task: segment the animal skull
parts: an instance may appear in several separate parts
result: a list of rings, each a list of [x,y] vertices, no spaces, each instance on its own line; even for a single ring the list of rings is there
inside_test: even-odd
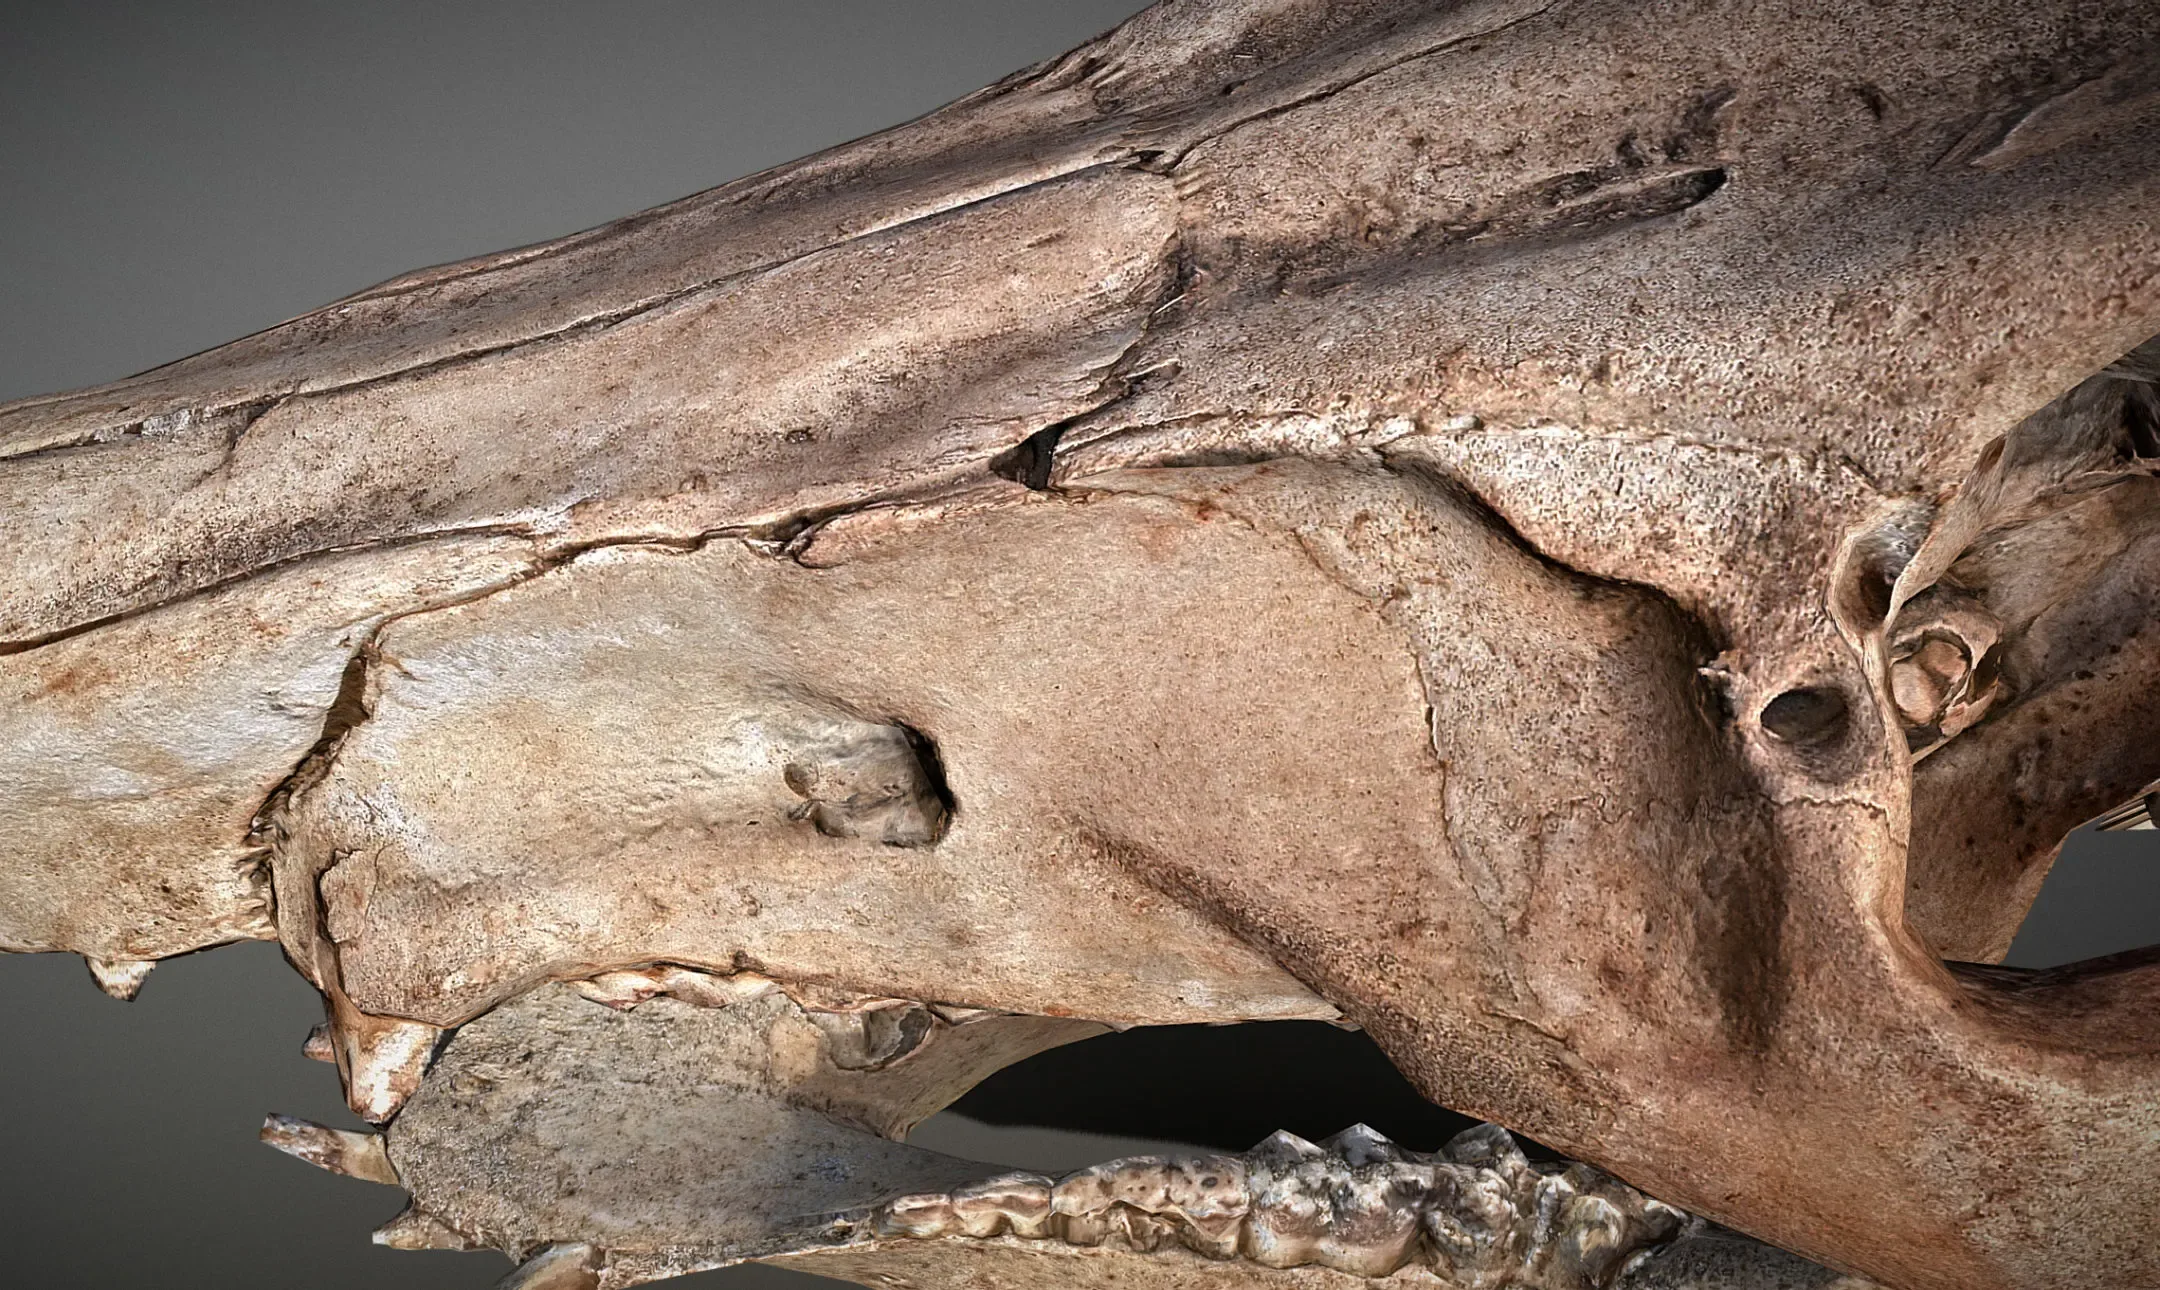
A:
[[[123,997],[161,956],[273,936],[328,1000],[322,1054],[380,1138],[272,1119],[264,1136],[325,1166],[413,1191],[389,1244],[493,1246],[527,1258],[516,1285],[613,1287],[752,1258],[885,1285],[1332,1287],[1383,1276],[1431,1286],[1800,1286],[1832,1278],[1704,1219],[1900,1290],[2019,1290],[2160,1284],[2160,957],[2148,951],[2037,974],[1995,967],[2065,832],[2150,790],[2160,491],[2160,9],[2131,1],[1755,7],[1518,0],[1168,0],[1097,41],[902,128],[560,242],[408,275],[275,329],[123,383],[0,408],[1,949],[77,951]],[[1422,1156],[1355,1128],[1321,1146],[1279,1136],[1243,1156],[1119,1161],[1061,1179],[990,1172],[901,1143],[911,1126],[1002,1065],[1113,1026],[1291,1018],[1361,1025],[1432,1100],[1531,1134],[1594,1165],[1532,1167],[1497,1129]]]

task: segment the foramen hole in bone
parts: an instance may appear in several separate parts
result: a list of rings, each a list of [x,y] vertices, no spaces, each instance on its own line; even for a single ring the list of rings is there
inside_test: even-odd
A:
[[[2160,8],[2144,2],[1669,7],[1546,0],[1167,0],[1086,46],[886,133],[562,241],[405,275],[269,331],[112,385],[0,407],[0,948],[81,953],[102,989],[127,998],[159,959],[248,938],[276,940],[326,1004],[307,1051],[334,1064],[363,1133],[273,1114],[263,1139],[313,1165],[410,1194],[378,1239],[397,1248],[494,1248],[520,1261],[506,1286],[607,1290],[755,1260],[882,1286],[1537,1290],[2098,1290],[2160,1283],[2160,947],[2030,972],[2000,962],[2068,833],[2149,823],[2160,784],[2160,234]],[[910,1132],[1004,1068],[1116,1029],[1294,1020],[1356,1028],[1428,1102],[1486,1123],[1413,1149],[1360,1122],[1038,1174],[911,1146]]]

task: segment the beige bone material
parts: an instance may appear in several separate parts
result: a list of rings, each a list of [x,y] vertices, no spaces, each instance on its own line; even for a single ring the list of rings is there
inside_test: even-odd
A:
[[[782,1139],[926,1197],[983,1180],[888,1142],[1004,1059],[1108,1025],[1322,1017],[1363,1027],[1426,1095],[1566,1150],[1667,1204],[1900,1290],[2074,1290],[2160,1282],[2160,960],[2150,951],[2034,974],[1994,968],[2064,834],[2160,782],[2159,640],[2160,10],[2135,0],[1762,6],[1547,0],[1168,0],[1095,42],[897,130],[557,243],[410,275],[259,335],[112,386],[0,407],[0,948],[83,952],[120,994],[159,956],[272,933],[330,1000],[325,1042],[357,1111],[412,1140],[421,1217],[524,1257],[530,1284],[626,1284],[716,1257],[828,1258],[848,1274],[988,1285],[1138,1275],[1162,1284],[1329,1285],[1335,1265],[1180,1271],[1149,1220],[1085,1255],[1013,1234],[781,1248],[815,1196],[749,1193],[664,1249],[541,1197],[465,1222],[432,1207],[426,1164],[502,1132],[478,1092],[432,1074],[490,1027],[697,1016]],[[571,1081],[664,1060],[632,1045],[571,1053]],[[678,1211],[707,1184],[682,1173],[614,1182]],[[612,1130],[580,1112],[544,1147],[590,1160]]]

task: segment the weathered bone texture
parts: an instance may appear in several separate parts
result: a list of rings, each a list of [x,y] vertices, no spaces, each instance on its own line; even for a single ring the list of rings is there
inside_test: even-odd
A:
[[[1322,1231],[1310,1259],[1211,1259],[1154,1209],[1096,1245],[955,1223],[934,1240],[886,1230],[898,1194],[957,1197],[984,1174],[892,1141],[1000,1063],[1107,1025],[1325,1017],[1364,1027],[1420,1090],[1624,1177],[1499,1171],[1508,1206],[1565,1186],[1611,1248],[1655,1255],[1627,1273],[1577,1253],[1471,1272],[1442,1266],[1432,1235],[1391,1279],[1467,1285],[1819,1285],[1834,1274],[1699,1231],[1657,1253],[1670,1205],[1898,1290],[2066,1290],[2160,1283],[2160,952],[2028,974],[1995,967],[2066,831],[2160,785],[2160,630],[2160,9],[2143,0],[1619,4],[1617,0],[1168,0],[1092,44],[896,130],[563,241],[409,275],[248,339],[111,386],[0,409],[0,948],[77,950],[123,996],[157,957],[272,934],[329,999],[328,1055],[417,1198],[390,1243],[477,1242],[532,1256],[523,1285],[616,1285],[743,1257],[780,1257],[887,1285],[1337,1286],[1395,1257]],[[725,1076],[633,1115],[577,1091],[665,1083],[690,1053]],[[1415,1160],[1390,1224],[1465,1183],[1454,1158]]]

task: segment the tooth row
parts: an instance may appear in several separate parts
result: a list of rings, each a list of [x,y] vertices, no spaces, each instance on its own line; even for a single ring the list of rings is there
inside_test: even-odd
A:
[[[1273,1269],[1315,1265],[1366,1277],[1385,1277],[1415,1261],[1468,1286],[1527,1284],[1561,1290],[1595,1290],[1682,1233],[1688,1217],[1583,1164],[1551,1169],[1531,1165],[1505,1130],[1488,1124],[1460,1135],[1434,1156],[1407,1151],[1361,1124],[1317,1145],[1280,1131],[1243,1155],[1126,1158],[1084,1169],[1058,1180],[1031,1173],[1005,1174],[949,1192],[903,1196],[884,1203],[876,1215],[879,1235],[907,1237],[1014,1237],[1153,1252],[1178,1246],[1214,1260],[1241,1258]]]

